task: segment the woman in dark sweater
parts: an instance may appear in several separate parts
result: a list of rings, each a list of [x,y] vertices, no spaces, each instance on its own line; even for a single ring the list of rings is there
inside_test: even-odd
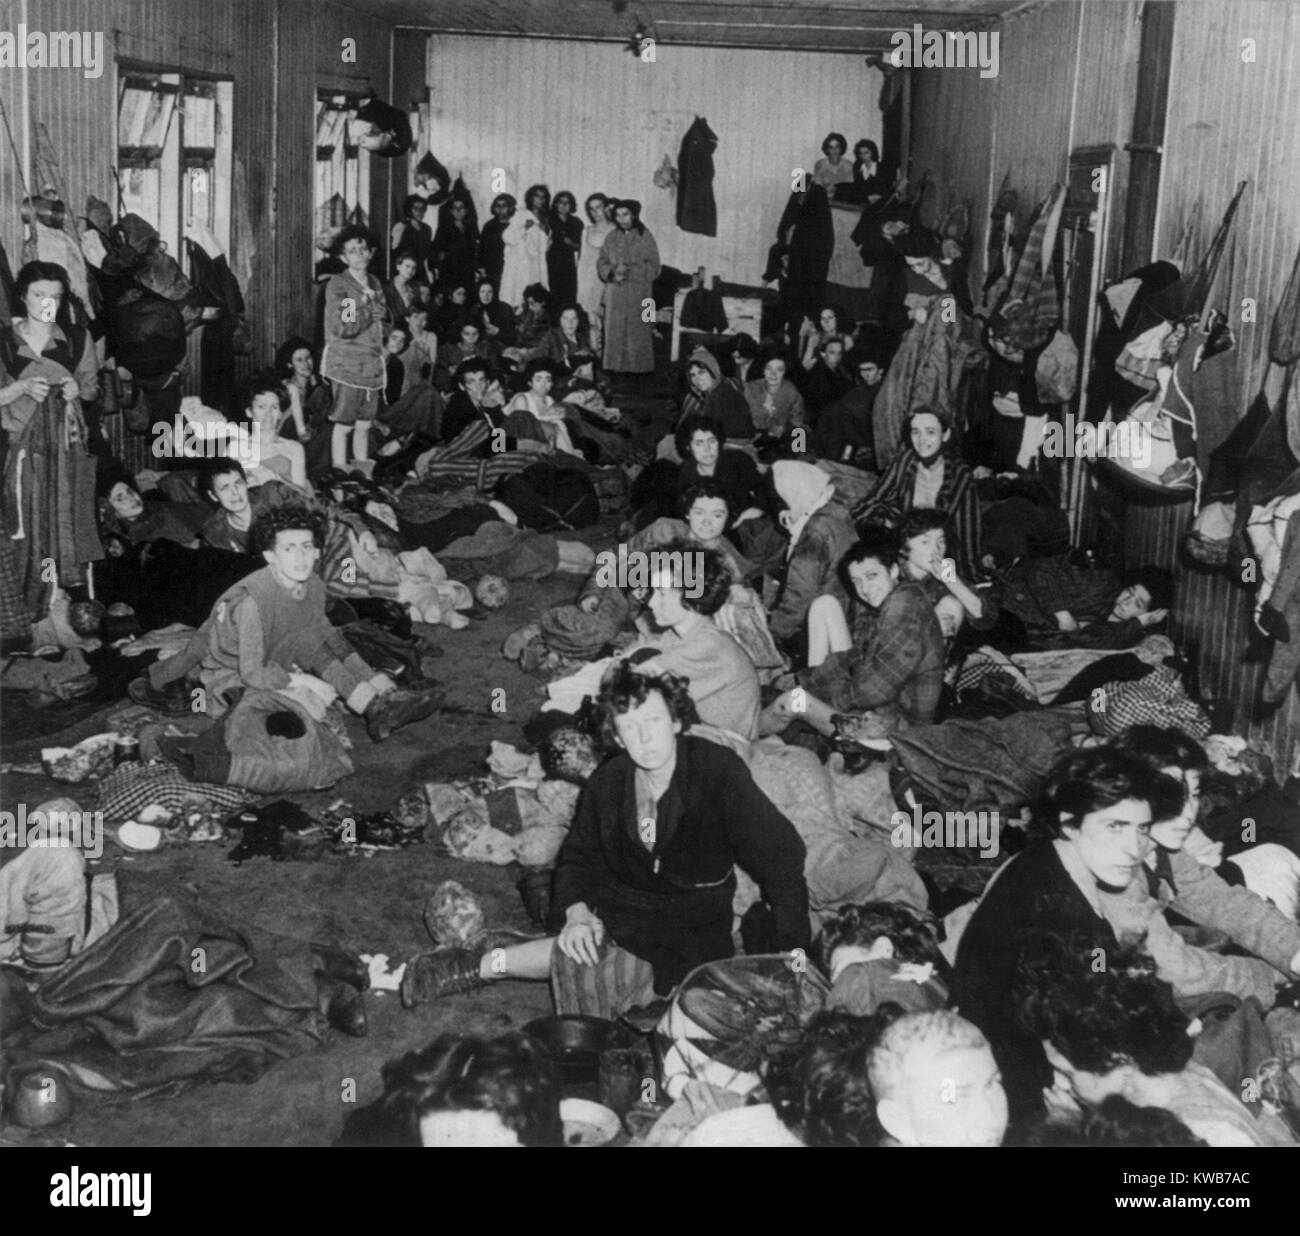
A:
[[[562,305],[575,302],[577,298],[577,265],[584,227],[577,214],[576,199],[571,192],[564,190],[557,193],[553,202],[550,217],[552,243],[547,252],[547,267],[549,288],[554,304]]]
[[[1100,892],[1126,888],[1141,863],[1153,818],[1165,818],[1178,813],[1182,787],[1132,756],[1107,748],[1066,752],[1050,771],[1035,824],[1039,839],[996,873],[959,941],[953,995],[959,1011],[987,1035],[1000,1065],[1013,1119],[1032,1116],[1042,1108],[1042,1090],[1052,1084],[1052,1074],[1041,1044],[1017,1020],[1013,995],[1026,946],[1046,933],[1081,942],[1078,946],[1094,951],[1094,963],[1102,964],[1118,950],[1119,942],[1101,911]]]
[[[591,776],[559,856],[553,884],[553,911],[564,916],[558,936],[481,954],[465,950],[424,955],[409,962],[401,991],[407,1007],[502,977],[556,979],[560,1012],[574,1011],[562,994],[577,989],[612,1016],[671,991],[694,967],[733,955],[731,910],[737,862],[756,879],[774,916],[777,945],[783,950],[808,947],[810,928],[803,845],[793,826],[756,786],[742,760],[727,747],[682,733],[696,718],[684,679],[640,673],[626,660],[609,671],[600,694],[604,737],[620,751]]]

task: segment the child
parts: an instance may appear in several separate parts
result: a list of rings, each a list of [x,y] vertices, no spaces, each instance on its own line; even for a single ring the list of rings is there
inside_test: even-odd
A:
[[[1006,1129],[1008,1109],[999,1071],[988,1041],[974,1025],[950,1010],[906,1014],[887,1027],[869,1056],[868,1074],[876,1105],[876,1116],[891,1144],[907,1146],[999,1146]]]
[[[840,909],[824,923],[820,944],[821,961],[833,984],[826,1008],[864,1017],[873,1015],[886,1003],[896,1004],[905,1012],[938,1011],[947,1004],[948,989],[941,975],[947,970],[929,920],[901,903],[872,902]]]
[[[367,271],[373,252],[368,232],[357,225],[343,228],[335,243],[335,250],[346,264],[346,271],[330,276],[325,293],[324,333],[326,341],[321,364],[322,376],[334,384],[334,399],[329,418],[334,425],[331,446],[332,467],[343,469],[347,464],[347,446],[350,433],[356,462],[368,461],[368,433],[380,409],[386,382],[383,340],[390,316],[380,283]]]
[[[352,711],[364,717],[370,738],[380,742],[399,728],[430,715],[440,702],[437,690],[399,690],[387,675],[373,671],[325,616],[326,587],[315,571],[324,531],[323,517],[300,506],[271,509],[252,526],[252,543],[267,565],[222,594],[204,628],[207,648],[201,664],[201,678],[208,695],[208,714],[219,717],[232,702],[229,694],[251,688],[276,691],[295,685],[324,685]]]

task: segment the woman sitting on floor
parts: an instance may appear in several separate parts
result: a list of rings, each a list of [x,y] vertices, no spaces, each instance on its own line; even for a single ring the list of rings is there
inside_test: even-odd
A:
[[[776,946],[782,950],[810,947],[808,894],[803,872],[804,846],[791,824],[757,787],[740,757],[719,744],[683,732],[697,720],[685,683],[671,676],[643,675],[625,661],[608,673],[599,698],[604,738],[619,753],[604,763],[590,778],[557,861],[552,905],[565,924],[558,935],[488,953],[469,950],[422,954],[408,962],[401,989],[406,1007],[478,988],[498,978],[552,979],[557,1011],[612,1017],[665,996],[697,965],[733,955],[732,914],[737,862],[756,879],[775,920]]]
[[[168,540],[186,548],[196,548],[200,543],[200,533],[210,513],[199,505],[161,500],[146,501],[132,479],[126,474],[110,474],[102,488],[104,496],[101,508],[104,537],[119,536],[132,544]]]
[[[470,310],[470,319],[479,327],[482,338],[499,348],[507,348],[515,343],[515,317],[510,307],[497,298],[495,285],[488,278],[478,281],[474,302]]]
[[[1038,839],[1010,861],[990,884],[957,942],[953,997],[963,1016],[979,1026],[990,1040],[1001,1069],[1013,1119],[1035,1115],[1042,1108],[1044,1088],[1051,1084],[1052,1073],[1038,1035],[1027,1031],[1016,1017],[1014,990],[1027,939],[1034,932],[1048,932],[1077,940],[1090,956],[1116,957],[1120,944],[1101,907],[1101,890],[1127,887],[1142,860],[1152,819],[1177,814],[1181,787],[1131,756],[1105,748],[1065,752],[1050,772],[1034,822]]]
[[[657,630],[649,632],[622,654],[646,672],[684,677],[701,722],[722,732],[721,738],[744,745],[756,737],[760,705],[759,678],[753,661],[741,643],[717,623],[718,615],[731,601],[734,584],[730,568],[719,554],[686,540],[675,540],[654,552],[658,567],[651,570],[648,607]],[[578,712],[586,695],[595,695],[610,662],[598,662],[548,686],[550,701],[543,710]]]
[[[567,427],[565,405],[556,403],[550,393],[555,381],[555,363],[545,358],[537,358],[529,363],[524,372],[525,389],[514,396],[504,409],[506,433],[518,439],[530,439],[547,443],[558,452],[584,460],[583,453],[574,443]]]
[[[949,513],[948,542],[960,576],[971,583],[982,579],[980,561],[981,520],[979,500],[970,468],[952,452],[952,425],[947,415],[926,407],[916,407],[907,416],[907,428],[910,444],[898,453],[871,494],[853,509],[853,518],[860,528],[873,522],[897,528],[903,516],[916,507],[941,509]]]
[[[744,391],[752,419],[755,434],[778,439],[785,439],[793,429],[805,427],[805,412],[803,398],[787,376],[788,362],[783,353],[769,353],[759,359],[757,367],[761,376],[744,384]]]
[[[942,688],[945,649],[935,610],[920,585],[899,581],[897,539],[883,529],[868,535],[844,557],[842,569],[856,598],[851,624],[837,598],[823,595],[813,602],[808,615],[808,669],[793,676],[788,689],[765,713],[765,732],[781,729],[793,721],[801,719],[825,735],[833,734],[835,713],[868,713],[869,737],[880,740],[899,729],[932,723]]]
[[[546,332],[539,344],[540,356],[558,365],[563,373],[571,372],[573,368],[573,357],[580,354],[592,354],[593,350],[588,322],[584,311],[578,305],[568,304],[559,309],[557,324]]]
[[[903,552],[900,559],[900,578],[920,585],[936,608],[945,639],[953,640],[962,628],[978,632],[991,631],[997,624],[999,610],[990,586],[972,587],[961,579],[955,561],[947,556],[947,512],[919,507],[906,514],[898,530]]]
[[[659,519],[627,540],[617,551],[609,551],[604,570],[598,566],[588,579],[575,605],[555,606],[544,614],[538,624],[531,624],[507,639],[504,652],[508,659],[522,658],[526,668],[536,668],[549,650],[563,656],[590,659],[615,640],[640,609],[634,585],[619,580],[616,568],[619,562],[633,563],[641,556],[679,540],[717,552],[730,572],[732,584],[744,584],[755,570],[722,536],[727,518],[727,501],[720,488],[702,483],[683,497],[683,519]]]
[[[1017,1005],[1022,1025],[1040,1042],[1056,1078],[1044,1096],[1050,1110],[1067,1113],[1095,1107],[1111,1095],[1121,1095],[1136,1105],[1170,1112],[1210,1146],[1295,1146],[1296,1140],[1281,1117],[1263,1110],[1257,1118],[1210,1069],[1192,1060],[1195,1043],[1187,1017],[1177,1007],[1172,989],[1152,973],[1150,962],[1128,950],[1108,950],[1104,965],[1099,966],[1087,942],[1048,937],[1031,941],[1017,987]]]

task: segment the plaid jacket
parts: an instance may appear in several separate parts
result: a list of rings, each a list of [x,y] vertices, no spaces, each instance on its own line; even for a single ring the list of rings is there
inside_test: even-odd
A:
[[[847,652],[833,653],[820,665],[799,674],[799,681],[811,694],[839,711],[856,712],[871,710],[881,713],[890,729],[900,725],[929,725],[933,720],[942,689],[945,654],[944,640],[934,610],[924,590],[914,583],[899,584],[876,613],[858,604],[853,623],[854,647]]]

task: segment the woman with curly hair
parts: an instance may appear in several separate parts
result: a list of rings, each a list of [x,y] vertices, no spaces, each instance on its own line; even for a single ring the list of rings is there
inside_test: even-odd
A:
[[[1155,976],[1155,964],[1132,950],[1111,950],[1102,966],[1095,965],[1089,943],[1049,936],[1030,941],[1022,959],[1017,991],[1021,1024],[1041,1043],[1056,1078],[1046,1097],[1050,1110],[1072,1112],[1096,1107],[1117,1094],[1139,1107],[1160,1109],[1171,1113],[1211,1146],[1294,1146],[1296,1141],[1279,1118],[1266,1113],[1257,1119],[1209,1068],[1192,1060],[1195,1045],[1186,1016],[1178,1008],[1172,988]]]
[[[804,846],[793,826],[757,787],[740,756],[723,746],[685,732],[698,719],[685,682],[670,675],[644,674],[625,660],[608,672],[598,700],[603,738],[616,752],[590,778],[557,861],[552,899],[559,935],[483,954],[470,950],[426,954],[409,961],[401,990],[407,1008],[503,978],[553,979],[557,1010],[612,1017],[667,994],[697,965],[733,955],[732,912],[737,862],[756,879],[773,914],[779,949],[807,948],[809,940],[808,894],[803,872]]]

